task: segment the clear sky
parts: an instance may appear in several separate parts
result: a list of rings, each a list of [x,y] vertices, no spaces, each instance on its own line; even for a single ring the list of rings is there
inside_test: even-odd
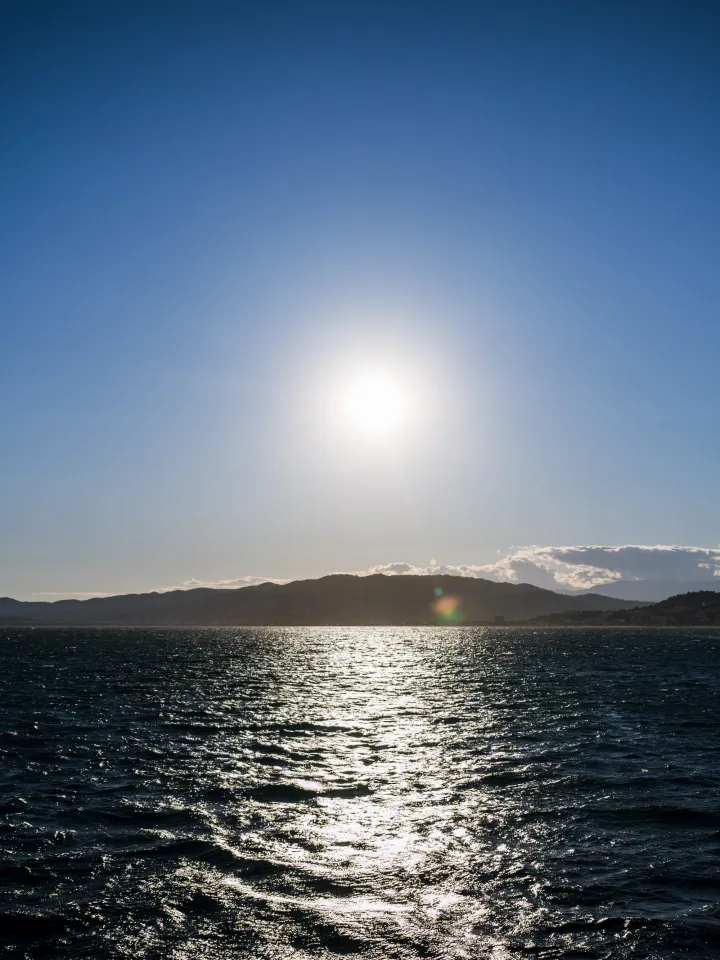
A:
[[[720,6],[714,2],[363,2],[46,2],[8,0],[0,5],[1,244],[0,313],[0,595],[126,591],[252,575],[293,578],[390,562],[486,564],[519,544],[718,544],[720,293]],[[402,394],[405,417],[387,431],[366,430],[346,409],[346,386],[378,374]]]

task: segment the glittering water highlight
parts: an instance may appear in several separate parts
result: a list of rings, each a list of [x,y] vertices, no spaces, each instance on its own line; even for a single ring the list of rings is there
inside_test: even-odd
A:
[[[582,631],[578,630],[324,629],[141,631],[9,630],[0,635],[2,835],[0,941],[6,955],[25,957],[358,957],[377,958],[720,956],[720,809],[720,631]]]

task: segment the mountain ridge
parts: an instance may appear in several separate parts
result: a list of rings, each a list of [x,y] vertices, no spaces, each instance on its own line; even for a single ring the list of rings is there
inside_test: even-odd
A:
[[[621,610],[634,608],[638,603],[597,594],[572,597],[529,584],[499,583],[485,579],[440,575],[406,576],[333,574],[321,578],[280,584],[270,582],[236,589],[207,588],[51,601],[22,601],[0,597],[0,625],[115,626],[383,625],[492,622],[497,618],[518,620],[582,610]]]

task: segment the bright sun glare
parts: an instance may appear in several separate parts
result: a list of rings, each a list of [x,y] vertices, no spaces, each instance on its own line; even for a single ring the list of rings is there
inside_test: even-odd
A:
[[[351,422],[367,433],[376,436],[386,436],[399,430],[407,420],[409,409],[409,397],[401,384],[386,374],[373,372],[357,378],[348,385],[345,392],[345,404],[346,412]]]

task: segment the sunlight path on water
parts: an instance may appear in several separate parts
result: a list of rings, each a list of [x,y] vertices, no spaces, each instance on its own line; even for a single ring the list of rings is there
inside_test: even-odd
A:
[[[452,847],[460,847],[448,826],[452,818],[450,775],[443,762],[438,725],[431,722],[432,704],[422,699],[423,652],[415,637],[409,643],[388,643],[388,636],[351,633],[338,638],[328,653],[328,675],[333,678],[334,696],[320,699],[309,718],[317,730],[307,745],[315,754],[316,781],[295,783],[318,792],[317,805],[290,814],[292,830],[301,833],[306,844],[292,846],[279,839],[279,857],[304,871],[313,891],[306,905],[362,940],[379,923],[398,927],[394,935],[406,940],[417,920],[425,927],[429,917],[437,919],[439,904],[447,905],[459,898],[445,889],[445,878],[434,875]],[[315,896],[316,890],[328,884],[336,896]]]

